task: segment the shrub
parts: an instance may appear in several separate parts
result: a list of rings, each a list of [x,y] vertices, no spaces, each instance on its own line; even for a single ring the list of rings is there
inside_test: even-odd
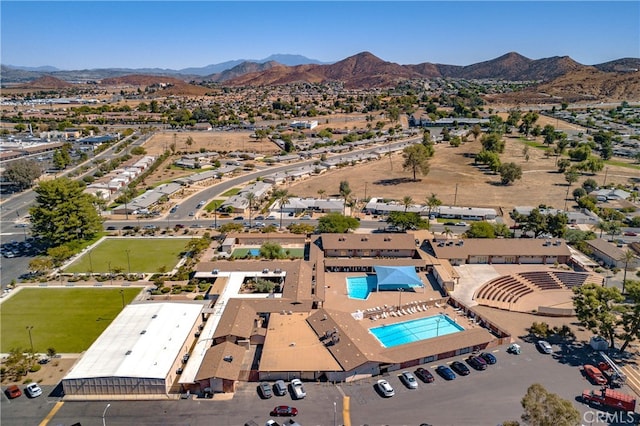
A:
[[[547,323],[543,322],[539,323],[534,321],[529,329],[529,332],[534,335],[540,337],[547,337],[549,334],[549,326]]]
[[[39,371],[41,369],[41,365],[37,364],[33,364],[29,369],[30,370],[28,371],[33,373]]]

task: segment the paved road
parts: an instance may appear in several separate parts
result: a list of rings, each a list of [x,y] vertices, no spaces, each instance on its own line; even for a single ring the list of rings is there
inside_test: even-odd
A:
[[[150,425],[241,425],[251,419],[261,426],[269,417],[268,412],[276,405],[292,405],[300,409],[299,424],[306,425],[333,425],[333,403],[337,402],[337,424],[342,424],[342,394],[351,398],[351,420],[353,425],[416,425],[427,423],[434,425],[473,426],[495,425],[507,420],[519,420],[521,413],[520,401],[531,384],[540,383],[548,390],[572,402],[582,415],[584,424],[613,424],[626,425],[637,424],[640,418],[637,414],[634,423],[625,418],[616,423],[593,421],[596,410],[580,403],[576,398],[584,389],[596,389],[580,373],[579,366],[594,356],[591,350],[580,345],[553,345],[554,355],[545,355],[537,351],[532,343],[522,343],[523,351],[521,355],[506,355],[504,346],[494,351],[499,363],[482,372],[472,371],[470,375],[448,383],[438,376],[433,384],[420,384],[418,390],[409,390],[402,385],[397,376],[400,372],[393,372],[385,376],[397,392],[395,397],[386,399],[380,397],[373,387],[377,378],[336,386],[329,384],[306,383],[307,398],[301,401],[292,401],[289,396],[262,400],[257,396],[255,383],[241,384],[234,398],[229,401],[202,400],[65,402],[48,424],[53,425],[69,425],[76,423],[99,426],[107,403],[111,404],[104,422],[109,426]],[[60,399],[52,396],[29,400],[24,397],[10,402],[2,395],[2,426],[37,425]],[[423,367],[433,370],[439,363],[430,363]],[[623,393],[633,394],[628,388],[622,388]],[[49,387],[44,389],[48,394],[53,389]]]

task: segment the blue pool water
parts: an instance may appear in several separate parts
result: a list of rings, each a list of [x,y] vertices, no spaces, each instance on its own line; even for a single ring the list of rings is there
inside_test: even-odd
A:
[[[348,277],[346,279],[348,295],[350,298],[357,299],[366,300],[371,292],[376,291],[377,283],[377,275],[366,275],[368,276]],[[413,291],[413,286],[405,284],[398,284],[396,285],[384,285],[384,291],[393,291],[401,288],[407,291]]]
[[[348,294],[350,298],[365,300],[368,298],[369,293],[375,290],[377,283],[377,277],[374,275],[367,275],[369,276],[351,277],[346,277]]]
[[[439,315],[372,328],[369,330],[378,340],[384,347],[392,347],[440,336],[456,333],[464,330],[464,328],[457,324],[452,319],[445,315]]]
[[[258,248],[250,248],[248,251],[248,253],[252,256],[256,257],[260,255],[260,249]]]

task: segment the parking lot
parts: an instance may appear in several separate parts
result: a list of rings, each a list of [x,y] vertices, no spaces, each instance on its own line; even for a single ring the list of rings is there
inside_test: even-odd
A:
[[[395,390],[395,396],[384,399],[375,388],[378,377],[352,383],[333,384],[327,383],[305,383],[306,399],[295,401],[289,395],[262,399],[258,391],[258,383],[242,383],[232,400],[208,400],[198,399],[163,401],[100,401],[84,402],[68,401],[51,417],[50,425],[70,425],[78,421],[83,425],[99,425],[107,403],[111,404],[106,417],[106,425],[130,425],[133,418],[138,425],[241,425],[250,420],[262,426],[270,418],[269,413],[276,405],[292,405],[300,411],[295,420],[303,426],[334,424],[334,403],[336,403],[336,424],[342,424],[342,407],[343,395],[350,397],[351,421],[353,425],[419,425],[423,423],[434,425],[476,426],[495,425],[507,420],[519,420],[521,413],[520,401],[531,384],[540,383],[549,391],[573,402],[583,415],[583,424],[637,424],[640,417],[630,423],[625,416],[620,422],[598,422],[595,409],[582,404],[575,399],[585,389],[596,389],[581,374],[580,367],[594,355],[591,349],[576,345],[553,345],[553,355],[543,354],[531,343],[522,342],[522,353],[518,355],[507,354],[505,345],[492,352],[497,357],[497,363],[482,371],[471,369],[470,375],[446,381],[434,372],[436,366],[466,359],[467,355],[423,365],[435,375],[435,382],[427,384],[420,381],[417,389],[408,389],[399,379],[402,370],[389,373],[383,376]],[[2,425],[37,425],[54,406],[58,398],[47,396],[34,399],[20,398],[9,401],[2,395]],[[623,387],[622,392],[632,394],[630,389]],[[43,387],[46,395],[52,388]],[[418,366],[406,369],[413,372]]]

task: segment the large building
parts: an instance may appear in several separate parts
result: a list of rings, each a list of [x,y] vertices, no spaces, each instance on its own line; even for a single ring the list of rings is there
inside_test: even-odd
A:
[[[61,381],[66,396],[79,397],[90,397],[98,395],[124,396],[129,395],[143,395],[147,397],[161,397],[178,390],[174,385],[185,355],[189,354],[203,309],[203,303],[147,302],[128,305],[99,337]]]

